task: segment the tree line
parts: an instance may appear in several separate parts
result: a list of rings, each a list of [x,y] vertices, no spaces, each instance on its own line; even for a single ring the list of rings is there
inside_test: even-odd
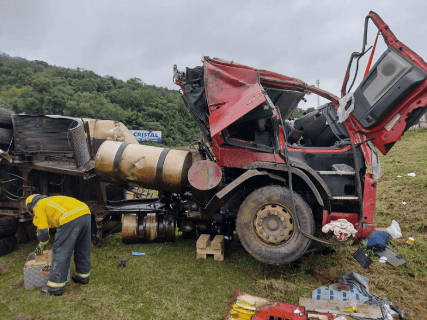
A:
[[[6,108],[17,113],[38,114],[51,114],[78,117],[122,121],[129,129],[136,130],[162,131],[162,143],[151,143],[160,146],[185,146],[190,144],[193,140],[202,138],[202,133],[187,109],[178,91],[152,85],[146,85],[138,78],[134,78],[124,81],[108,76],[101,77],[93,72],[79,68],[74,69],[52,66],[42,61],[31,61],[18,57],[12,57],[1,52],[0,57],[0,108]]]
[[[17,113],[38,114],[52,114],[76,117],[122,121],[130,130],[162,131],[162,143],[148,142],[148,144],[163,146],[187,146],[194,140],[202,139],[202,133],[187,109],[178,91],[152,85],[147,85],[138,78],[133,78],[124,82],[111,76],[100,76],[91,71],[78,68],[72,69],[50,65],[43,61],[30,61],[20,57],[13,57],[4,53],[0,53],[0,108],[6,108]],[[304,110],[297,107],[293,114],[294,119],[303,115]]]

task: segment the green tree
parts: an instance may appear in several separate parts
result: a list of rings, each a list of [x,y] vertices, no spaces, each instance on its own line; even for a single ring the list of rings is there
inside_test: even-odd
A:
[[[14,60],[9,55],[0,54],[0,106],[18,112],[25,112],[31,114],[54,114],[81,117],[116,120],[125,123],[129,129],[155,130],[162,131],[164,139],[163,143],[153,145],[170,146],[180,146],[190,144],[192,140],[201,138],[201,133],[193,118],[188,112],[179,93],[174,90],[144,84],[141,79],[135,77],[124,82],[111,76],[100,76],[91,71],[80,69],[68,69],[54,66],[42,61],[28,61],[24,59]]]
[[[33,80],[33,88],[37,91],[42,93],[47,91],[52,88],[52,82],[50,79],[42,77],[41,77]]]

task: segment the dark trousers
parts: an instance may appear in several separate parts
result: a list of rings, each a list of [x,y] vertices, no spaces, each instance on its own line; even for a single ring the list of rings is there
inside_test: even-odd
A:
[[[53,245],[52,264],[47,285],[51,287],[63,287],[66,283],[70,266],[71,257],[74,250],[74,260],[76,268],[76,273],[81,274],[90,274],[91,235],[91,214],[86,214],[63,225],[62,225],[57,229]]]

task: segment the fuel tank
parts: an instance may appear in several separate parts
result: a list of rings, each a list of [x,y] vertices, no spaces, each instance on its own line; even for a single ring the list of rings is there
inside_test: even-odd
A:
[[[202,160],[192,165],[188,173],[188,179],[191,190],[194,197],[199,203],[203,204],[207,204],[212,197],[221,189],[222,172],[220,167],[217,163],[207,160]]]
[[[131,186],[166,191],[174,193],[180,193],[187,186],[188,182],[187,174],[192,163],[191,153],[187,151],[134,144],[126,142],[114,141],[105,141],[99,148],[96,154],[95,161],[95,171],[103,181],[111,181],[120,184],[126,184]]]
[[[90,135],[92,139],[104,141],[108,139],[133,143],[138,145],[138,141],[136,139],[123,123],[116,121],[110,120],[88,119],[84,119],[84,122],[88,124]]]

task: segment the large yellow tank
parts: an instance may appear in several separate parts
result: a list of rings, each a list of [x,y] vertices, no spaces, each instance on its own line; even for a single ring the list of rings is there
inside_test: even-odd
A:
[[[98,149],[95,159],[95,172],[105,181],[112,181],[118,183],[125,183],[131,186],[141,187],[158,190],[162,190],[174,193],[180,193],[187,186],[188,182],[187,174],[192,162],[191,153],[187,151],[133,144],[117,141],[104,141]]]
[[[105,140],[109,139],[117,141],[122,141],[129,142],[134,144],[138,144],[138,141],[136,139],[123,123],[116,121],[110,120],[88,119],[83,119],[88,125],[91,138],[101,140]]]

